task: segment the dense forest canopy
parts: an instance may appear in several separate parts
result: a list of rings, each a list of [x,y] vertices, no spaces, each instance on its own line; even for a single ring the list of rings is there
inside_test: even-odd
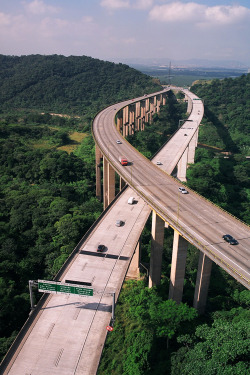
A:
[[[54,55],[46,56],[38,55],[20,56],[22,57],[0,55],[0,110],[27,109],[34,109],[40,111],[61,113],[93,117],[97,111],[108,105],[133,97],[142,95],[146,92],[151,92],[158,91],[161,87],[148,76],[124,64],[117,64],[110,62],[106,62],[86,56],[71,56],[67,57],[60,55]]]

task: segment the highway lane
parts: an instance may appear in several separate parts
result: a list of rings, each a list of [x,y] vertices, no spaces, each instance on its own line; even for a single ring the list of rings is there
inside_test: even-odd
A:
[[[248,226],[204,199],[189,189],[189,194],[185,195],[178,193],[178,186],[183,186],[160,168],[140,154],[125,140],[121,136],[115,127],[113,114],[129,102],[124,102],[107,108],[96,117],[93,124],[93,134],[101,150],[114,168],[133,189],[166,221],[180,232],[186,239],[208,255],[211,259],[224,268],[248,288],[249,288],[250,231]],[[171,139],[172,149],[164,148],[161,152],[165,167],[174,151],[178,154],[174,161],[179,160],[185,149],[188,142],[194,134],[198,126],[201,113],[200,107],[196,108],[200,101],[195,101],[193,114],[185,124],[181,125],[184,131],[189,130],[188,140],[181,130]],[[240,242],[237,246],[230,245],[222,240],[222,235],[230,233]],[[129,166],[121,166],[118,159],[120,155],[128,157]],[[121,139],[122,144],[117,144],[115,139]],[[175,168],[169,164],[166,169],[170,170]]]
[[[137,203],[131,206],[127,202],[131,194],[131,189],[126,189],[108,211],[95,229],[80,247],[74,259],[60,279],[63,283],[67,280],[90,282],[94,290],[93,297],[80,297],[75,295],[51,294],[39,313],[39,317],[24,338],[4,375],[17,375],[32,374],[37,375],[92,375],[96,373],[107,333],[106,326],[110,324],[112,300],[112,295],[115,291],[117,299],[127,271],[131,258],[148,215],[143,214],[144,210],[148,211],[145,203],[140,197],[133,193]],[[101,243],[106,245],[105,251],[100,254],[96,252],[97,246]],[[115,223],[116,219],[124,220],[125,224],[121,227],[116,227]]]

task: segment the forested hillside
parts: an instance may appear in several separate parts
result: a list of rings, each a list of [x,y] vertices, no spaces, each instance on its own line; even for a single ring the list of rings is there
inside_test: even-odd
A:
[[[73,56],[67,57],[59,55],[41,56],[43,55],[15,56],[8,56],[0,55],[0,110],[27,109],[33,109],[44,112],[52,112],[84,116],[91,119],[97,111],[108,105],[133,97],[142,95],[146,92],[153,92],[162,88],[153,79],[126,65],[107,62],[85,56]]]
[[[199,132],[199,140],[200,148],[196,151],[195,164],[190,166],[187,173],[188,181],[188,185],[212,201],[250,225],[250,160],[246,157],[250,155],[250,74],[233,79],[215,80],[205,84],[198,84],[192,87],[192,91],[205,101],[205,115],[202,121]]]

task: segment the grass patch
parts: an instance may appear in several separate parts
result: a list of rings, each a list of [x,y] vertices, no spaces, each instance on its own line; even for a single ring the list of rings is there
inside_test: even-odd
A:
[[[69,134],[69,137],[71,141],[69,144],[61,146],[56,149],[60,150],[68,152],[66,153],[71,153],[75,151],[78,146],[79,146],[82,141],[87,135],[86,133],[72,132],[74,133]]]

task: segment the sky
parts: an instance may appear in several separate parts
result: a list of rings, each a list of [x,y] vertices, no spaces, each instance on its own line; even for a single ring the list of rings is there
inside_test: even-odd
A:
[[[73,55],[80,56],[84,55],[103,60],[120,62],[131,59],[154,59],[161,58],[173,60],[203,59],[210,60],[232,60],[241,62],[250,67],[250,0],[102,0],[0,0],[0,54],[9,55],[19,55],[40,54],[45,55],[58,54],[66,56]]]

